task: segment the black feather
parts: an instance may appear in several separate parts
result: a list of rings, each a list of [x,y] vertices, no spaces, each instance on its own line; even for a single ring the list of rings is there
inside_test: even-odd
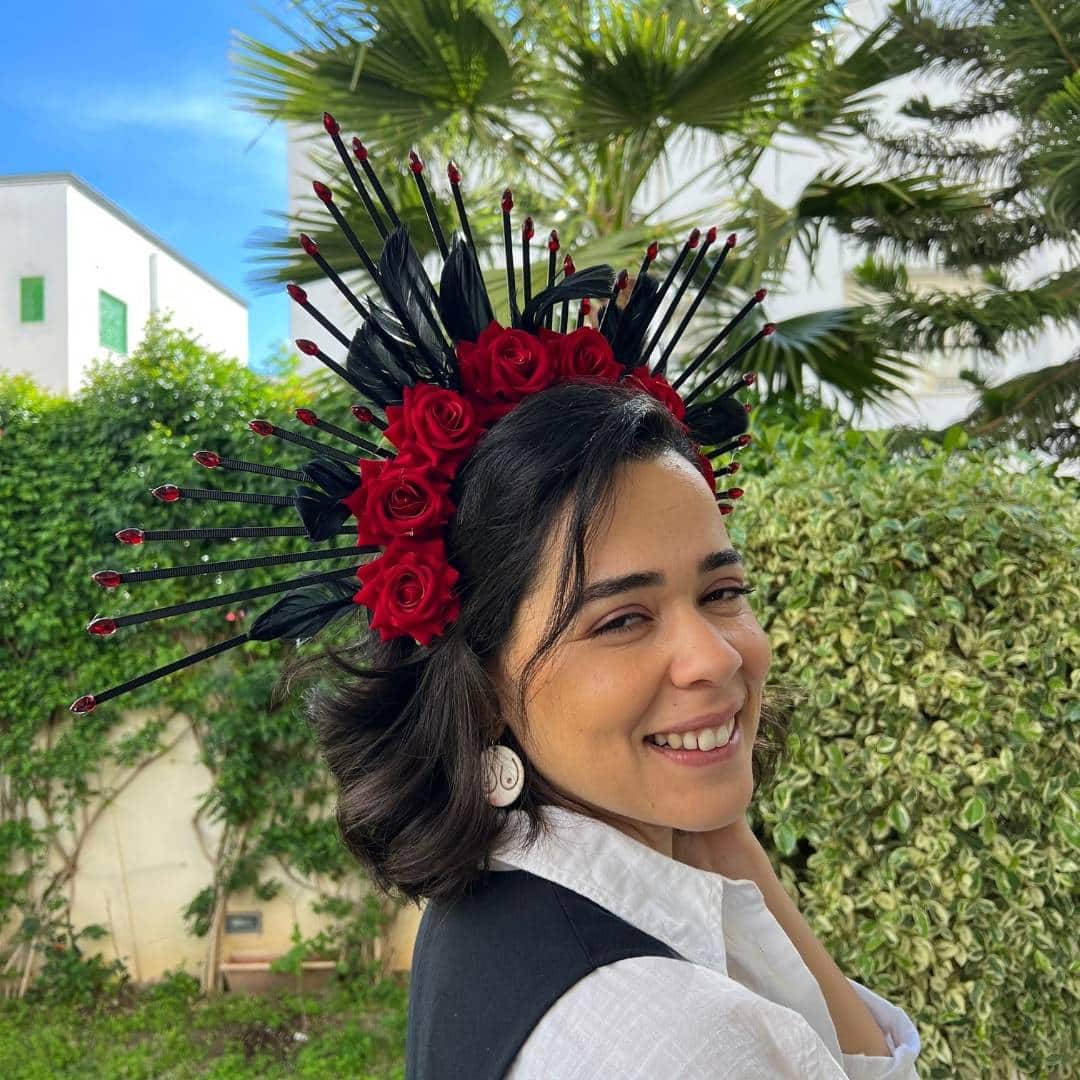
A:
[[[298,485],[295,492],[295,504],[310,538],[317,541],[326,540],[332,538],[350,515],[351,511],[336,497],[303,485]],[[357,486],[354,482],[352,490]]]
[[[437,314],[432,305],[432,290],[424,268],[410,241],[405,226],[400,226],[388,236],[379,260],[380,286],[404,333],[405,341],[415,347],[418,356],[430,370],[427,380],[445,386],[450,384],[452,372],[456,370],[453,353],[445,341]]]
[[[745,432],[750,424],[743,403],[732,396],[717,398],[701,405],[694,405],[688,408],[684,419],[689,429],[691,437],[702,446],[711,446],[720,444]]]
[[[629,370],[638,367],[642,362],[642,355],[650,325],[657,309],[659,301],[659,284],[655,279],[646,274],[637,280],[627,304],[621,311],[613,310],[610,317],[619,316],[615,329],[610,339],[615,358]]]
[[[292,591],[256,618],[248,635],[251,640],[268,641],[284,638],[306,640],[312,637],[335,619],[355,608],[353,597],[357,584],[348,579],[325,582],[320,585]]]
[[[495,318],[475,253],[459,236],[455,234],[450,253],[444,265],[440,282],[439,309],[440,316],[452,342],[463,341],[475,342],[480,334]]]
[[[308,481],[323,489],[327,494],[338,499],[346,498],[354,492],[361,481],[357,470],[335,460],[318,457],[301,466],[300,471]]]
[[[521,316],[521,328],[534,335],[541,325],[546,312],[556,304],[566,301],[609,296],[616,276],[611,267],[606,264],[583,269],[536,294],[525,307]]]

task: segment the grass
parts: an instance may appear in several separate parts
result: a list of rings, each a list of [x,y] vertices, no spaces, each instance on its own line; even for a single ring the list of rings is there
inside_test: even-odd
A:
[[[56,1080],[93,1077],[97,1080],[184,1080],[195,1077],[226,1080],[348,1076],[360,1080],[403,1080],[404,1052],[407,1011],[407,977],[396,975],[375,984],[341,986],[322,995],[283,994],[271,997],[225,995],[210,999],[200,997],[196,981],[178,973],[146,989],[122,988],[90,1006],[20,1001],[0,1002],[0,1076],[8,1080]]]

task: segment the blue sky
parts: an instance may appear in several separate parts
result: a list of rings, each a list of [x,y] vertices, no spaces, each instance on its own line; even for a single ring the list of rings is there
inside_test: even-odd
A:
[[[288,298],[283,289],[259,294],[246,282],[253,269],[245,242],[258,227],[276,224],[266,211],[287,209],[284,128],[236,108],[233,29],[283,48],[291,43],[263,12],[299,25],[288,0],[187,0],[182,5],[126,0],[106,6],[81,0],[11,5],[4,17],[7,42],[0,71],[0,174],[63,171],[77,174],[209,274],[249,301],[250,363],[258,368],[288,336]]]

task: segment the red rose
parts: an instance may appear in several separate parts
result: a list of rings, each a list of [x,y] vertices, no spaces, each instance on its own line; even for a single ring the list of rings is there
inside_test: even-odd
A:
[[[584,326],[566,335],[553,335],[547,339],[549,351],[555,359],[558,378],[563,380],[576,378],[589,377],[609,383],[615,383],[625,371],[615,358],[608,340],[598,331],[592,327]]]
[[[538,338],[521,330],[505,329],[492,322],[481,334],[476,343],[461,342],[457,343],[457,355],[464,388],[470,394],[489,404],[504,402],[516,403],[551,386],[556,378],[555,366],[544,343]]]
[[[670,385],[664,376],[652,374],[647,366],[641,366],[631,371],[625,382],[630,385],[635,385],[665,405],[678,420],[683,420],[686,410],[685,404],[679,395]]]
[[[450,483],[432,470],[428,464],[400,455],[395,459],[377,462],[366,459],[360,461],[361,483],[353,494],[342,500],[357,519],[357,545],[382,545],[403,537],[423,539],[436,535],[452,516],[455,508],[448,496]]]
[[[457,392],[425,383],[404,387],[402,405],[388,405],[386,412],[388,423],[385,432],[386,437],[403,452],[417,460],[429,463],[434,470],[451,479],[463,459],[471,452],[484,430],[471,403]]]
[[[440,539],[413,541],[399,539],[390,543],[381,555],[358,568],[356,575],[362,586],[354,595],[354,602],[368,607],[371,612],[370,624],[384,641],[407,634],[424,647],[459,616],[460,601],[451,588],[461,575],[447,560],[444,542]]]

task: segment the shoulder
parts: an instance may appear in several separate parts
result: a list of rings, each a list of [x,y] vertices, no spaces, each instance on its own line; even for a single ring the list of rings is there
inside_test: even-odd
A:
[[[507,1073],[508,1080],[538,1080],[542,1077],[573,1080],[616,1075],[626,1080],[663,1076],[689,1080],[714,1080],[720,1074],[731,1079],[816,1077],[820,1080],[841,1080],[845,1075],[803,1016],[753,993],[737,982],[710,968],[664,957],[630,957],[593,970],[562,995],[535,1026]]]

